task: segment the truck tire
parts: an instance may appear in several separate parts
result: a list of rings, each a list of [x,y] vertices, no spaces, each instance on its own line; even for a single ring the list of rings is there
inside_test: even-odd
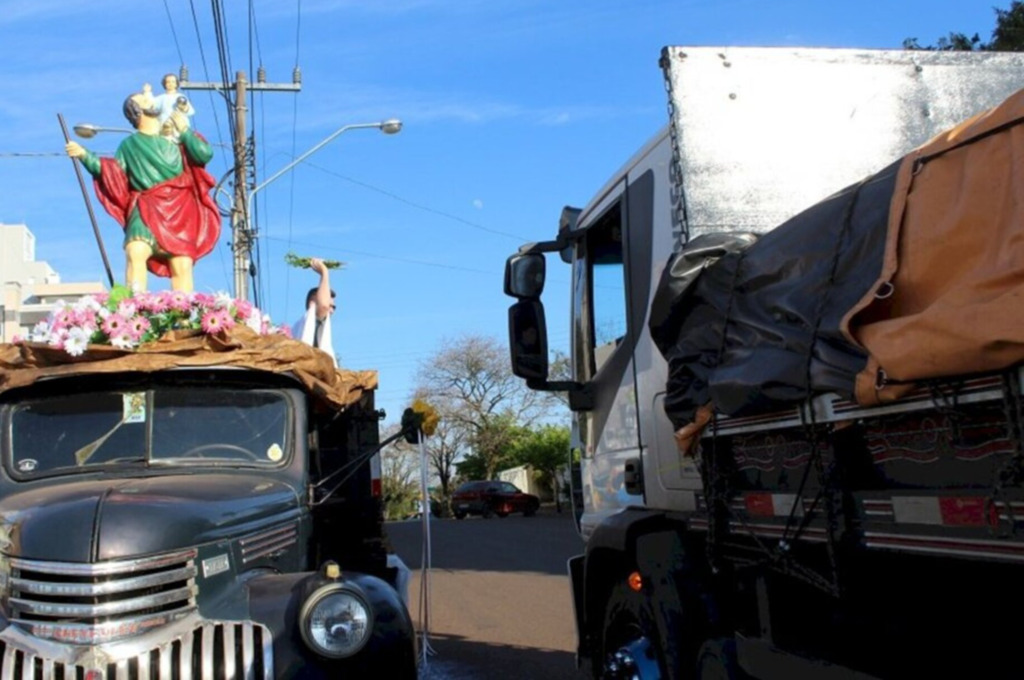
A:
[[[456,520],[462,520],[466,517],[466,513],[462,511],[455,511],[454,510],[453,515]]]
[[[703,644],[698,654],[696,674],[697,680],[745,680],[749,677],[740,669],[736,654],[736,644],[734,639],[728,638],[709,639]]]
[[[645,596],[630,589],[626,583],[620,582],[612,590],[606,605],[602,624],[600,653],[593,661],[593,673],[596,680],[634,679],[639,680],[662,680],[664,664],[652,612]]]

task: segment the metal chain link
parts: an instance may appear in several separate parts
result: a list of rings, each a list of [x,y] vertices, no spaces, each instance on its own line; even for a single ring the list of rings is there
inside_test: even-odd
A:
[[[676,120],[674,100],[674,90],[672,81],[670,65],[673,58],[685,58],[685,53],[681,52],[676,55],[671,54],[670,48],[664,48],[659,64],[662,68],[667,96],[667,109],[669,120],[669,133],[672,157],[669,170],[672,230],[675,237],[673,252],[679,252],[690,239],[683,188],[683,176],[681,156],[680,134]]]

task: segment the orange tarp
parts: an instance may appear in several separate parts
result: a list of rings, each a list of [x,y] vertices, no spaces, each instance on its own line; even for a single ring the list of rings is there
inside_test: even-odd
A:
[[[1005,369],[1024,359],[1024,138],[1024,90],[998,105],[933,138],[903,159],[890,208],[885,258],[879,284],[844,317],[843,331],[871,354],[866,367],[856,378],[856,399],[864,405],[895,400],[913,388],[912,383],[875,387],[880,377],[902,383]]]
[[[0,392],[28,385],[45,378],[130,371],[151,372],[180,367],[202,367],[225,366],[291,374],[301,382],[309,392],[333,407],[341,409],[357,402],[365,391],[376,389],[378,379],[376,371],[339,370],[327,354],[301,342],[279,334],[260,335],[243,325],[216,335],[207,335],[197,331],[173,331],[157,341],[143,345],[134,350],[124,350],[104,345],[89,345],[84,354],[73,358],[63,350],[39,343],[0,344]]]

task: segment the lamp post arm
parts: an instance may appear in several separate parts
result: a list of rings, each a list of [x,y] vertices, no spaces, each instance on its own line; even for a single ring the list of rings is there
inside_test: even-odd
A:
[[[255,187],[249,194],[246,207],[246,221],[251,213],[253,197],[261,190],[293,168],[341,134],[351,129],[364,128],[381,128],[381,122],[371,123],[351,124],[342,127],[318,143],[286,165],[270,177]]]

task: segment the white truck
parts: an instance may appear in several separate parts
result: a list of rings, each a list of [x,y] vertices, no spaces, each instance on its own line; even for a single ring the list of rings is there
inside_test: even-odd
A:
[[[578,457],[573,499],[586,551],[569,562],[579,643],[577,662],[587,659],[596,678],[878,678],[1008,676],[1019,632],[1010,621],[1023,603],[1024,458],[1020,365],[1024,340],[1017,286],[1023,275],[1020,137],[1024,137],[1024,54],[676,46],[663,48],[660,62],[668,95],[668,123],[581,208],[564,208],[555,240],[524,245],[506,264],[512,368],[532,389],[568,391]],[[550,380],[543,294],[547,253],[571,266],[571,377]]]

